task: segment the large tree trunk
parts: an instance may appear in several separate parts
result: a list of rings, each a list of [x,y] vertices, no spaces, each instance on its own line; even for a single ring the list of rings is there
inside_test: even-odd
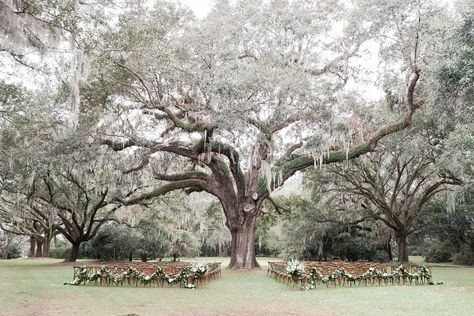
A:
[[[249,214],[245,219],[244,223],[238,226],[237,228],[231,229],[232,242],[231,249],[231,259],[228,268],[233,269],[247,269],[258,268],[260,267],[256,260],[255,253],[255,243],[256,217]]]
[[[66,260],[66,261],[71,262],[75,262],[77,260],[79,253],[80,246],[80,242],[78,243],[74,243],[72,244],[72,248],[69,256]]]
[[[406,234],[400,234],[396,237],[398,237],[399,251],[398,262],[403,263],[408,262],[409,258],[408,255],[407,236]]]
[[[44,243],[42,239],[36,239],[36,250],[35,257],[43,257],[43,245]]]
[[[423,236],[420,238],[419,249],[420,256],[425,257],[425,251],[424,240],[424,236]]]
[[[36,242],[34,238],[32,237],[30,237],[30,248],[29,257],[33,258],[36,257]]]
[[[43,244],[43,255],[44,257],[48,257],[50,256],[50,252],[51,240],[49,236],[47,236]]]
[[[393,257],[391,243],[391,238],[386,244],[386,253],[387,251],[389,261],[391,262],[393,261]]]

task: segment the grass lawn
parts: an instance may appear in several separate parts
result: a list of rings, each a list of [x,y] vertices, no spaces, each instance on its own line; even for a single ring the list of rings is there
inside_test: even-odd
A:
[[[302,291],[288,287],[266,276],[266,261],[270,258],[258,258],[264,269],[260,271],[245,272],[224,270],[221,278],[201,288],[194,290],[175,288],[144,288],[77,286],[63,286],[64,281],[72,281],[72,266],[60,264],[60,260],[50,259],[24,259],[0,261],[0,315],[273,315],[447,315],[474,315],[474,267],[438,266],[433,267],[433,277],[435,281],[445,281],[443,286],[402,286],[339,288],[320,288],[310,291]],[[421,259],[416,258],[418,264]]]

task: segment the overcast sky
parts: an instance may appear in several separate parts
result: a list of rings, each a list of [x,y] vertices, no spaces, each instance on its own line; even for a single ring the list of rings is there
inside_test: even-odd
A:
[[[192,9],[199,18],[203,18],[210,10],[214,0],[173,0],[179,2],[180,2],[186,5]],[[453,6],[454,0],[438,0],[438,3],[447,4],[452,8]],[[257,0],[255,1],[259,1],[261,0]]]
[[[210,10],[213,0],[176,0],[174,1],[180,2],[186,5],[192,9],[199,18],[203,18]]]

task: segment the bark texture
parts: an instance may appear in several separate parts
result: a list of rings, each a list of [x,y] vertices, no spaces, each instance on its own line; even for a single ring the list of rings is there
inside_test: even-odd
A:
[[[71,251],[68,258],[65,260],[68,262],[76,262],[77,259],[79,255],[80,245],[82,243],[73,243],[72,246]]]
[[[237,228],[231,231],[232,240],[231,257],[230,263],[228,267],[232,269],[251,269],[260,267],[256,260],[255,253],[255,244],[256,216],[251,216],[247,218],[246,222],[241,225]]]
[[[405,234],[401,234],[397,236],[398,240],[399,247],[399,251],[398,262],[402,263],[406,263],[409,261],[409,257],[407,240],[407,236]]]

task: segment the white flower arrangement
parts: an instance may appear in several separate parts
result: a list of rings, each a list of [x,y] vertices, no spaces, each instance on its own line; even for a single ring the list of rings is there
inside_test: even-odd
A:
[[[286,272],[290,275],[292,276],[296,276],[298,277],[303,275],[304,273],[304,265],[301,263],[296,259],[291,259],[291,260],[287,262]]]
[[[207,264],[198,262],[194,262],[191,270],[194,275],[199,276],[203,275],[209,270]]]

